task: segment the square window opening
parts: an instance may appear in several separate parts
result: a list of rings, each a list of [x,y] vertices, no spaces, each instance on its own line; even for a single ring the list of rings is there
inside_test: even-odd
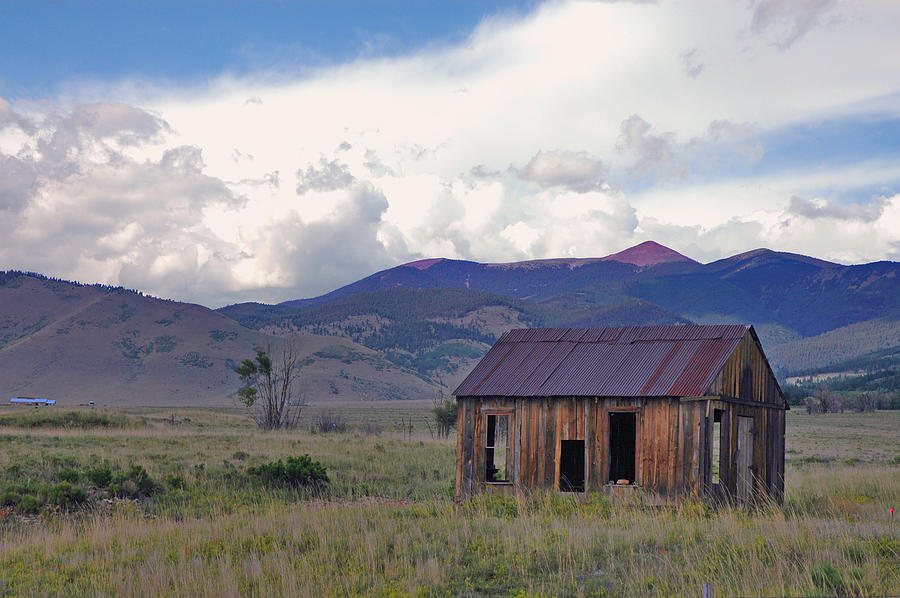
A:
[[[509,438],[510,414],[487,414],[486,419],[485,474],[485,482],[501,483],[510,481],[509,468]]]
[[[559,490],[566,492],[583,492],[585,488],[585,440],[562,440],[560,450],[560,459]]]
[[[610,457],[609,470],[609,482],[616,484],[634,484],[636,479],[636,414],[629,412],[610,412],[609,417],[609,453]]]

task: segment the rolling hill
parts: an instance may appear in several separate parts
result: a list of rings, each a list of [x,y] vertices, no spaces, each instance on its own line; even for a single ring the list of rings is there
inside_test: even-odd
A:
[[[18,395],[55,397],[62,405],[94,401],[99,404],[165,405],[234,404],[229,397],[238,387],[238,379],[231,367],[242,359],[253,355],[255,347],[280,342],[205,307],[148,297],[134,291],[97,285],[81,285],[18,272],[0,272],[0,398]],[[416,374],[390,362],[377,352],[340,337],[304,334],[299,341],[304,361],[301,386],[308,397],[353,399],[396,398],[418,398],[434,394],[431,385]]]

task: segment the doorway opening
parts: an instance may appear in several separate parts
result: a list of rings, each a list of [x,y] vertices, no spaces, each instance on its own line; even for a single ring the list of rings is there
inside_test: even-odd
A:
[[[560,459],[559,490],[566,492],[583,492],[585,488],[585,440],[562,440],[560,450]]]
[[[621,483],[635,484],[636,460],[636,414],[632,412],[609,412],[609,453],[610,457],[609,470],[609,481],[614,484],[625,481]]]
[[[720,483],[721,462],[722,433],[722,410],[718,409],[714,409],[713,422],[713,426],[711,436],[711,483],[715,485]]]

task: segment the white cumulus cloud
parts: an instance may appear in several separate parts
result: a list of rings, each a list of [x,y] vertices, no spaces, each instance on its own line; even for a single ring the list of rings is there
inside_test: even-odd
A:
[[[165,296],[217,305],[244,299],[271,301],[316,295],[402,261],[435,256],[494,261],[564,256],[597,257],[651,237],[697,259],[713,259],[762,245],[844,260],[875,260],[898,255],[897,188],[900,172],[892,155],[830,168],[798,160],[789,172],[731,172],[726,167],[764,163],[770,149],[764,141],[783,129],[827,120],[872,117],[900,120],[899,4],[822,0],[584,2],[571,0],[541,4],[527,15],[487,18],[464,40],[394,57],[372,54],[344,64],[306,69],[297,76],[224,76],[190,89],[120,82],[78,86],[62,97],[32,101],[0,100],[0,268],[21,268],[69,278],[122,284]],[[866,205],[849,202],[841,193],[875,185],[879,199]]]

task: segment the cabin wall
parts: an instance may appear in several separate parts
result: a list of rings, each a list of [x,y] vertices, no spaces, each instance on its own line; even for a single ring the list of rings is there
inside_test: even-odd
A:
[[[609,414],[616,411],[632,411],[636,417],[635,483],[663,497],[681,493],[707,494],[713,496],[738,495],[738,417],[753,417],[751,469],[753,497],[769,496],[780,503],[784,490],[784,438],[785,412],[781,409],[732,403],[725,400],[680,400],[676,398],[542,398],[518,399],[498,398],[464,398],[459,400],[456,487],[456,498],[461,502],[488,485],[496,491],[511,491],[517,488],[558,489],[561,440],[585,440],[585,489],[594,491],[606,489],[610,483]],[[510,483],[485,483],[484,425],[486,413],[508,413],[512,416],[509,453]],[[712,485],[712,442],[714,408],[722,411],[720,484]]]
[[[560,473],[560,449],[562,440],[585,440],[585,490],[601,490],[609,486],[610,462],[610,412],[634,412],[636,417],[635,478],[632,482],[664,496],[686,491],[699,492],[703,488],[701,473],[706,455],[704,451],[706,414],[706,402],[682,402],[675,398],[528,398],[459,398],[456,499],[464,500],[486,486],[502,492],[519,488],[558,488]],[[485,483],[484,427],[486,413],[508,412],[513,416],[510,444],[511,454],[511,482],[507,484]]]
[[[706,405],[705,435],[710,439],[713,432],[713,409],[722,409],[721,431],[722,432],[720,482],[717,488],[711,483],[711,450],[704,451],[702,476],[704,492],[717,496],[738,496],[738,417],[753,417],[751,472],[753,480],[752,495],[758,498],[767,496],[780,503],[783,498],[784,488],[784,444],[785,410],[765,407],[756,407],[717,400],[703,401]]]
[[[721,409],[723,413],[722,429],[723,441],[722,449],[723,460],[720,473],[721,481],[719,489],[712,486],[710,473],[711,455],[704,453],[705,461],[701,478],[705,491],[714,494],[737,494],[737,443],[738,417],[753,417],[752,430],[753,454],[752,462],[753,491],[756,496],[767,495],[778,502],[782,501],[784,490],[784,446],[785,414],[783,397],[756,338],[748,332],[722,368],[708,391],[711,400],[706,402],[706,436],[712,433],[713,409]],[[729,397],[740,402],[728,402]],[[726,400],[714,400],[719,396]]]

